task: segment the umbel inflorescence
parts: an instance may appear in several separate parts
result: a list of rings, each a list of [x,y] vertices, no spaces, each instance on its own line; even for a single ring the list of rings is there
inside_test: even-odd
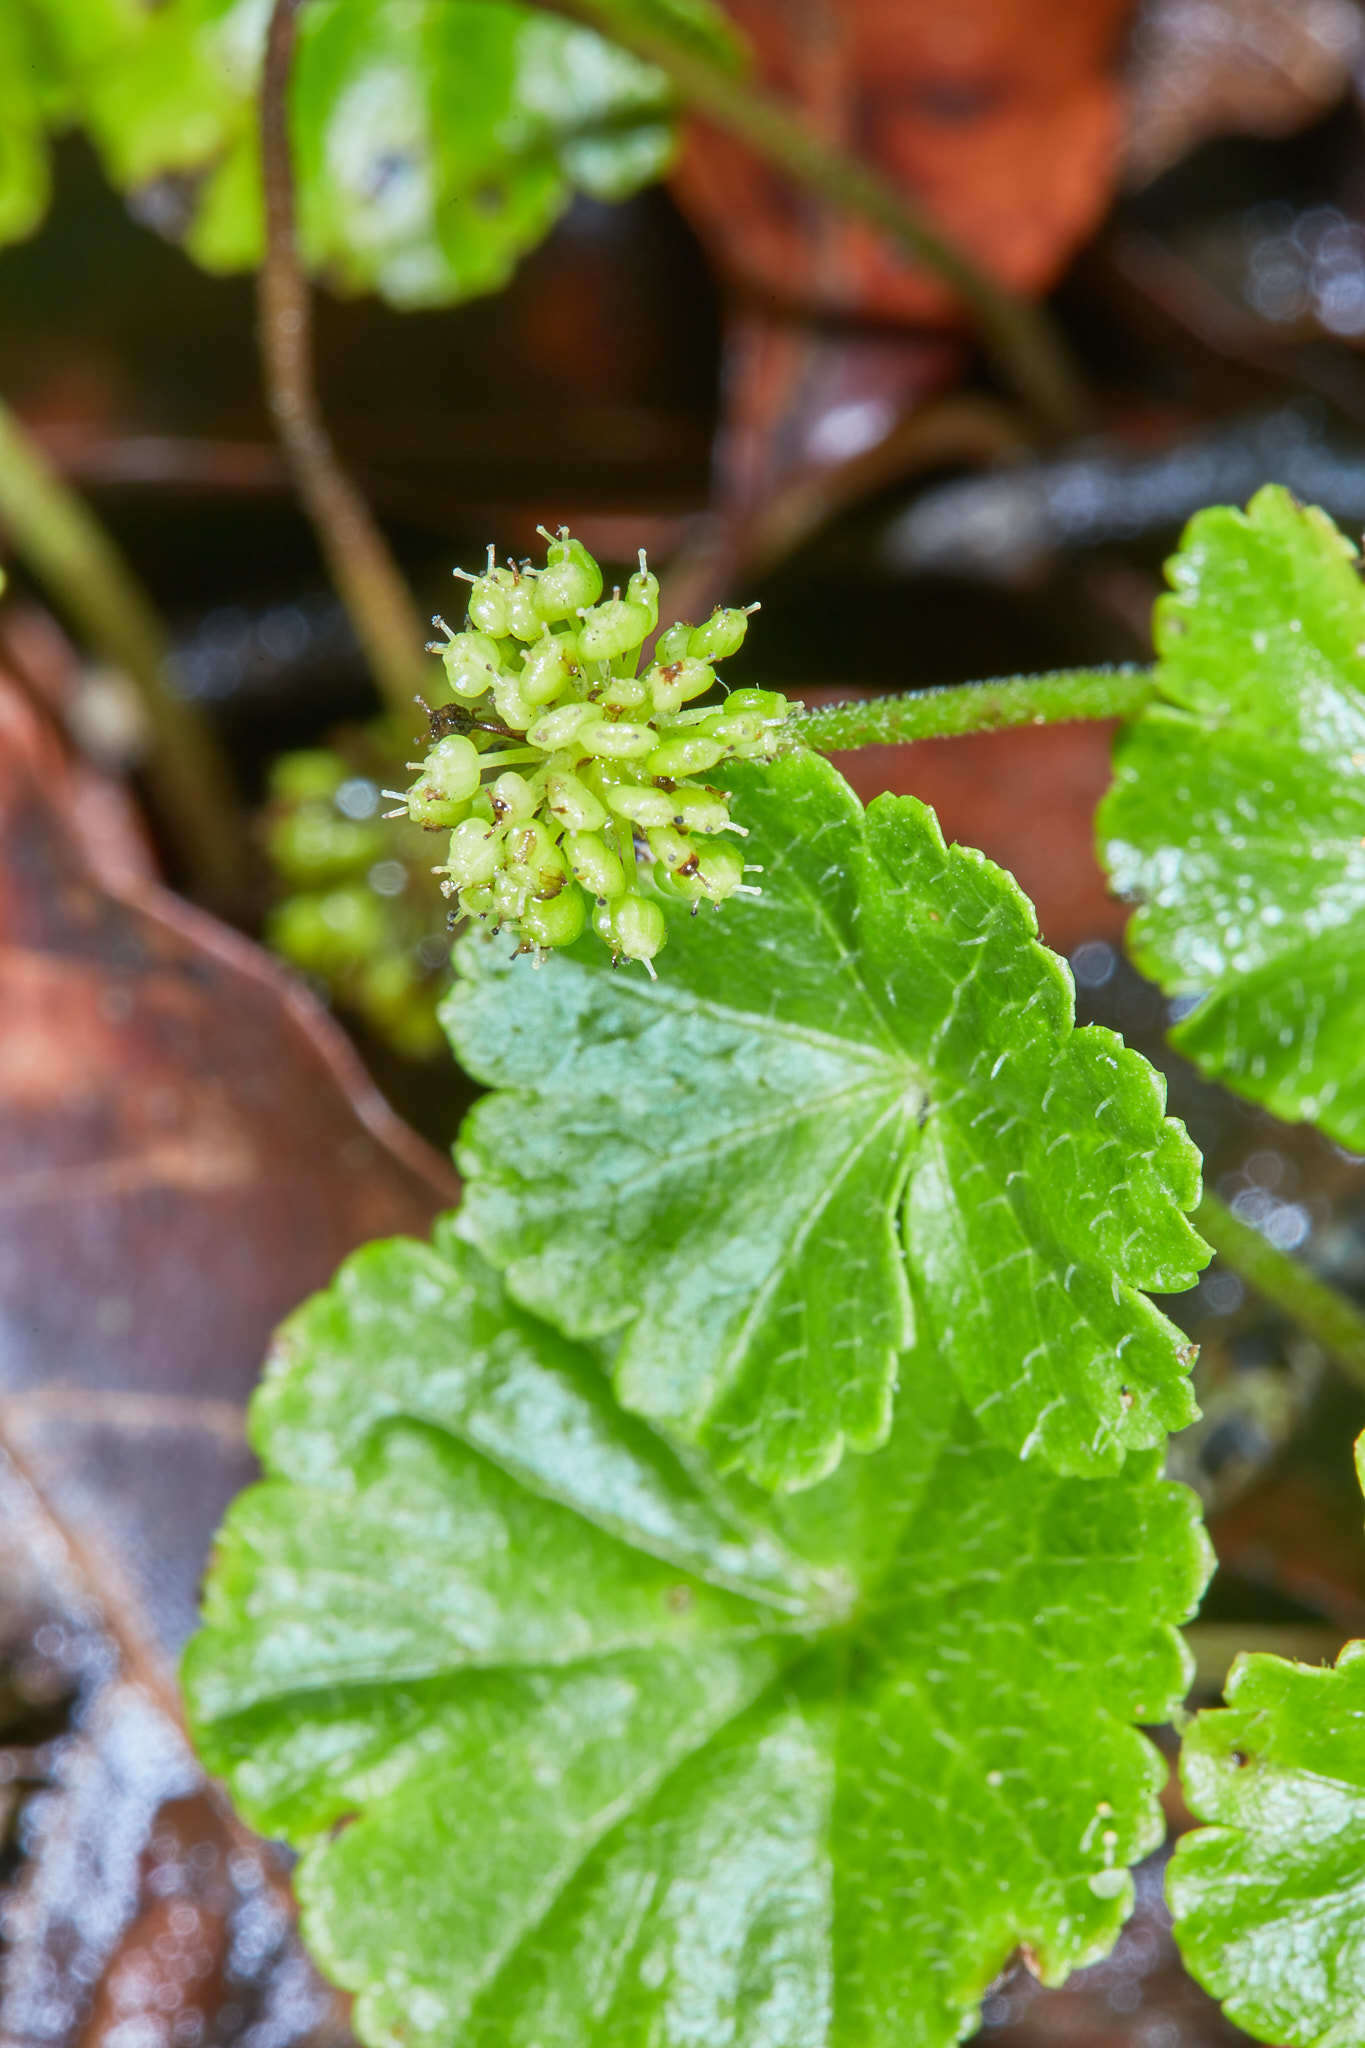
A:
[[[397,814],[450,834],[448,858],[437,870],[460,915],[514,933],[527,952],[566,946],[591,924],[615,956],[650,964],[667,936],[660,895],[717,906],[749,884],[726,793],[700,779],[725,759],[771,759],[783,744],[791,706],[781,694],[755,689],[734,690],[721,704],[696,705],[717,683],[715,664],[741,647],[748,613],[720,608],[701,626],[674,625],[659,637],[651,662],[641,670],[641,650],[657,624],[658,586],[641,550],[639,571],[604,600],[599,565],[565,527],[552,536],[545,528],[547,565],[489,563],[471,582],[466,629],[457,633],[436,619],[447,639],[428,650],[440,652],[453,701],[429,711],[431,744]]]

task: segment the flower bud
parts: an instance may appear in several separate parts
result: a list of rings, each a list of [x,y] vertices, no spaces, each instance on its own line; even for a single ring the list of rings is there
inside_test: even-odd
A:
[[[495,641],[484,632],[466,631],[454,636],[442,650],[441,657],[449,686],[456,697],[467,702],[475,701],[491,688],[500,666],[499,650]]]
[[[581,935],[586,923],[586,904],[582,891],[571,883],[548,899],[533,898],[526,903],[519,920],[521,935],[527,943],[544,948],[558,948],[571,944]]]
[[[574,878],[588,893],[599,900],[615,898],[624,893],[626,886],[624,868],[618,856],[598,834],[589,832],[572,832],[565,835],[563,850]]]
[[[651,752],[656,743],[657,736],[652,726],[624,721],[614,722],[600,717],[596,722],[582,726],[577,736],[578,746],[595,757],[609,761],[634,759]]]
[[[500,838],[493,828],[482,821],[471,818],[458,825],[451,834],[446,873],[457,890],[464,891],[490,881],[503,863],[504,853]]]
[[[602,571],[582,543],[573,539],[565,531],[550,541],[547,553],[547,567],[536,578],[534,593],[535,608],[540,618],[548,623],[576,617],[580,610],[596,604],[603,586]]]
[[[662,911],[656,903],[635,893],[628,893],[610,907],[610,928],[615,950],[626,958],[650,961],[664,945],[667,933],[666,924]]]
[[[648,756],[645,764],[647,772],[655,776],[678,778],[707,771],[722,759],[726,748],[715,739],[695,730],[666,739]]]
[[[606,822],[607,811],[600,798],[577,776],[566,770],[550,773],[546,780],[546,800],[549,811],[567,830],[575,832],[595,832]]]
[[[618,598],[607,599],[584,613],[579,633],[580,654],[584,661],[613,661],[638,648],[652,630],[653,620],[644,606]]]
[[[538,708],[554,700],[569,684],[571,664],[563,639],[555,636],[542,626],[539,639],[529,649],[517,677],[517,686],[522,699],[528,704]]]
[[[608,787],[605,793],[608,806],[617,816],[643,828],[663,826],[673,821],[675,814],[674,795],[651,786],[631,783]]]
[[[742,610],[731,608],[718,608],[707,622],[691,629],[688,639],[688,651],[693,657],[710,662],[723,659],[737,651],[745,639],[748,623],[748,614]]]

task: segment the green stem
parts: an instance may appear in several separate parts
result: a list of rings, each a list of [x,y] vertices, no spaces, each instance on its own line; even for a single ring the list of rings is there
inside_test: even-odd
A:
[[[1028,726],[1136,716],[1155,690],[1151,670],[1130,666],[1064,671],[919,691],[826,706],[799,715],[794,722],[795,735],[817,751],[833,752]]]
[[[301,0],[275,0],[268,29],[261,93],[261,134],[267,244],[258,284],[259,335],[268,402],[294,479],[318,537],[327,565],[385,701],[399,719],[411,723],[413,696],[429,677],[421,658],[426,634],[405,580],[366,501],[338,457],[322,416],[314,382],[311,296],[296,248],[294,190],[288,119],[288,88]]]
[[[1353,1379],[1365,1386],[1365,1315],[1339,1292],[1313,1275],[1302,1263],[1270,1244],[1256,1229],[1235,1215],[1215,1194],[1206,1190],[1193,1217],[1195,1227],[1221,1258],[1264,1297],[1281,1309],[1322,1346]]]
[[[907,254],[953,287],[973,313],[984,341],[1002,372],[1054,430],[1071,435],[1088,424],[1090,409],[1077,374],[1052,323],[1038,307],[1003,288],[888,179],[860,159],[821,139],[794,108],[670,35],[644,25],[618,0],[541,0],[552,11],[577,17],[667,74],[686,106],[735,136],[807,189],[878,227]]]
[[[150,744],[141,768],[157,814],[193,891],[221,904],[231,902],[240,889],[246,845],[232,783],[213,736],[200,714],[169,689],[170,649],[167,631],[129,564],[83,499],[71,490],[9,409],[0,401],[0,514],[21,557],[45,586],[55,607],[73,621],[100,656],[127,676],[139,692]]]

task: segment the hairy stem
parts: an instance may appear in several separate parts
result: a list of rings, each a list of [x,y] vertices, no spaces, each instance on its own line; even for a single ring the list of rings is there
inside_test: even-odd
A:
[[[231,778],[211,732],[200,714],[169,688],[170,652],[168,633],[136,575],[89,506],[63,480],[12,413],[0,401],[0,514],[19,554],[45,586],[55,608],[73,620],[98,654],[130,679],[140,695],[149,745],[141,768],[159,821],[193,891],[221,905],[230,902],[239,891],[247,846]]]
[[[796,717],[794,734],[814,749],[827,752],[1000,730],[1012,727],[1135,717],[1154,691],[1152,671],[1138,667],[1122,667],[1063,671],[913,692],[825,706]]]
[[[1206,1190],[1192,1220],[1197,1230],[1232,1269],[1316,1340],[1353,1379],[1365,1386],[1365,1315],[1339,1292],[1313,1275],[1303,1263],[1273,1246],[1254,1227],[1240,1219],[1213,1192]]]
[[[1038,307],[1003,288],[891,182],[872,167],[815,134],[801,114],[774,95],[737,76],[696,49],[642,24],[616,0],[541,0],[550,10],[580,19],[665,73],[688,108],[734,135],[816,195],[880,228],[901,250],[952,286],[973,313],[984,343],[1003,374],[1055,432],[1076,433],[1088,423],[1090,409],[1079,378],[1052,323]]]
[[[339,460],[321,414],[313,377],[311,297],[297,252],[293,177],[288,121],[288,89],[301,0],[274,0],[268,33],[262,87],[261,124],[266,240],[258,294],[259,335],[268,401],[298,490],[316,531],[333,582],[346,607],[382,695],[396,714],[411,719],[413,695],[426,677],[420,658],[426,635],[408,587],[365,500]]]

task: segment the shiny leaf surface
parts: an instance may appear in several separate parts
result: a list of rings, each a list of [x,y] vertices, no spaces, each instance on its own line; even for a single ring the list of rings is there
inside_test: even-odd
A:
[[[1239,1657],[1226,1690],[1227,1707],[1200,1714],[1184,1739],[1182,1773],[1189,1804],[1205,1825],[1181,1840],[1167,1881],[1180,1947],[1193,1974],[1222,2000],[1229,2017],[1260,2040],[1301,2048],[1353,2043],[1365,2037],[1365,1940],[1360,1911],[1360,1875],[1365,1852],[1365,1643],[1349,1643],[1334,1668],[1307,1667],[1262,1653]],[[1357,1470],[1365,1482],[1365,1460],[1357,1443]]]
[[[438,305],[497,289],[579,190],[600,198],[620,198],[661,173],[672,154],[669,92],[663,76],[588,30],[508,0],[316,0],[301,13],[292,85],[292,122],[301,242],[311,267],[345,290],[376,289],[396,305]],[[87,129],[114,181],[135,195],[142,218],[183,240],[190,253],[211,268],[238,268],[258,261],[261,243],[257,92],[269,8],[257,0],[171,0],[153,9],[131,0],[21,0],[18,17],[58,51],[70,117]],[[34,123],[25,171],[16,154],[27,130],[18,122],[0,165],[0,233],[22,233],[35,224],[42,205],[5,196],[32,188],[42,139]],[[733,51],[720,17],[700,0],[636,0],[653,23]]]
[[[907,1351],[914,1375],[955,1380],[992,1441],[1070,1472],[1116,1470],[1129,1449],[1154,1446],[1193,1415],[1182,1338],[1138,1290],[1188,1287],[1205,1256],[1183,1213],[1197,1199],[1198,1155],[1164,1111],[1162,1080],[1110,1032],[1073,1026],[1072,986],[1064,965],[1037,943],[1033,910],[1011,879],[974,851],[945,846],[931,813],[912,798],[880,799],[866,812],[827,762],[799,756],[727,774],[763,891],[695,919],[673,898],[659,981],[607,967],[593,939],[535,969],[495,942],[470,942],[445,1014],[458,1056],[495,1090],[469,1117],[460,1157],[468,1188],[461,1228],[505,1273],[513,1297],[571,1335],[607,1344],[624,1404],[701,1442],[718,1461],[776,1487],[809,1484],[833,1468],[845,1444],[865,1451],[886,1437],[897,1357]]]
[[[1288,1120],[1311,1120],[1354,1150],[1365,1150],[1365,621],[1355,550],[1321,512],[1300,507],[1282,488],[1268,487],[1244,513],[1223,507],[1197,514],[1168,572],[1174,591],[1158,605],[1159,699],[1120,737],[1115,785],[1098,816],[1100,847],[1116,889],[1140,901],[1128,935],[1135,962],[1170,992],[1202,998],[1172,1034],[1174,1044],[1206,1072]]]
[[[1198,1594],[1207,1566],[1191,1498],[1139,1456],[1115,1480],[1062,1477],[990,1445],[941,1374],[918,1366],[886,1448],[786,1502],[719,1484],[615,1404],[597,1359],[509,1303],[494,1272],[445,1225],[432,1248],[401,1240],[368,1248],[286,1326],[253,1416],[266,1476],[230,1513],[186,1673],[200,1748],[256,1824],[305,1848],[297,1880],[308,1940],[330,1974],[357,1994],[356,2026],[368,2042],[549,2048],[741,2043],[747,2048],[929,2048],[969,2029],[982,1990],[1021,1940],[1048,1981],[1106,1951],[1132,1896],[1125,1866],[1159,1838],[1159,1761],[1130,1723],[1164,1718],[1187,1682],[1177,1624]]]

